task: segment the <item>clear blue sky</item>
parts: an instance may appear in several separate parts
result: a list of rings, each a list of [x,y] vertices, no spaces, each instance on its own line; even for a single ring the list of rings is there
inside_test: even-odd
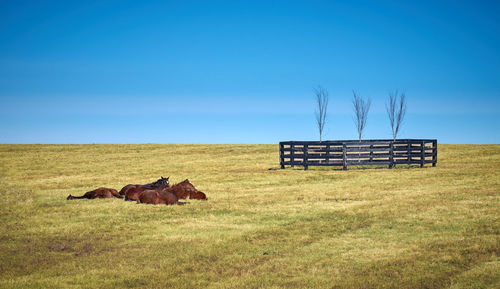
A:
[[[500,5],[493,1],[316,1],[0,1],[0,143],[276,143],[282,140],[314,140],[319,139],[314,117],[315,104],[313,88],[320,84],[330,92],[330,102],[324,139],[356,139],[356,131],[352,117],[352,90],[373,100],[364,138],[391,138],[391,133],[385,109],[388,92],[398,89],[407,93],[408,111],[400,136],[404,138],[437,138],[440,143],[500,143]]]

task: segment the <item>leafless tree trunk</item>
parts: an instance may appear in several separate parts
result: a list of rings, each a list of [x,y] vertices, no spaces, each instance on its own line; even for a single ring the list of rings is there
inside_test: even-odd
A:
[[[389,118],[393,136],[393,140],[395,141],[406,112],[406,100],[405,93],[399,94],[397,90],[393,93],[389,93],[389,99],[387,104],[386,102],[386,110]],[[399,99],[399,104],[398,102]]]
[[[359,141],[361,141],[364,129],[365,129],[369,108],[370,110],[371,100],[369,99],[365,100],[354,91],[353,92],[353,107],[355,115],[355,119],[354,120],[357,128],[359,139]]]
[[[320,137],[320,142],[322,141],[322,137],[325,124],[326,123],[327,111],[329,96],[328,91],[320,86],[318,86],[315,90],[316,101],[317,105],[317,110],[315,111],[315,115]]]

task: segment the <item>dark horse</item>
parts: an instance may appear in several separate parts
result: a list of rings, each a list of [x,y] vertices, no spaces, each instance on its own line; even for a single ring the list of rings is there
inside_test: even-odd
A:
[[[161,189],[169,187],[169,177],[166,178],[162,177],[156,181],[155,182],[143,185],[131,184],[127,185],[120,190],[119,194],[123,196],[125,196],[125,200],[128,201],[136,201],[138,198],[141,192],[145,190],[150,190]]]
[[[115,189],[109,188],[100,187],[100,188],[87,192],[82,196],[78,197],[70,195],[67,198],[67,200],[78,199],[87,199],[106,198],[110,198],[114,197],[119,198],[123,198]]]

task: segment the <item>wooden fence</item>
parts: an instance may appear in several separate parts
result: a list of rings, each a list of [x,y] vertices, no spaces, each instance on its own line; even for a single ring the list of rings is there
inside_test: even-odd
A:
[[[342,166],[345,171],[349,166],[368,165],[386,165],[390,168],[398,164],[419,164],[421,168],[426,164],[431,164],[436,167],[437,159],[437,140],[433,139],[398,139],[396,140],[364,140],[360,141],[352,140],[328,141],[288,141],[279,143],[280,153],[280,163],[282,170],[287,166],[303,166],[306,171],[309,166]]]

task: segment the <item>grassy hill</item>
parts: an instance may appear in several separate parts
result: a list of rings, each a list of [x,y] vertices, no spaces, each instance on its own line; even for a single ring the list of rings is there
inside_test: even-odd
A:
[[[437,167],[411,167],[356,169],[345,171],[313,167],[306,171],[296,168],[279,170],[278,145],[175,145],[147,144],[143,145],[0,145],[0,288],[116,288],[131,287],[156,288],[402,288],[500,288],[500,145],[439,145]],[[191,201],[187,206],[163,206],[141,205],[116,199],[66,201],[67,194],[78,195],[101,186],[119,189],[128,183],[148,183],[169,175],[173,184],[187,178],[209,197],[208,201]]]

